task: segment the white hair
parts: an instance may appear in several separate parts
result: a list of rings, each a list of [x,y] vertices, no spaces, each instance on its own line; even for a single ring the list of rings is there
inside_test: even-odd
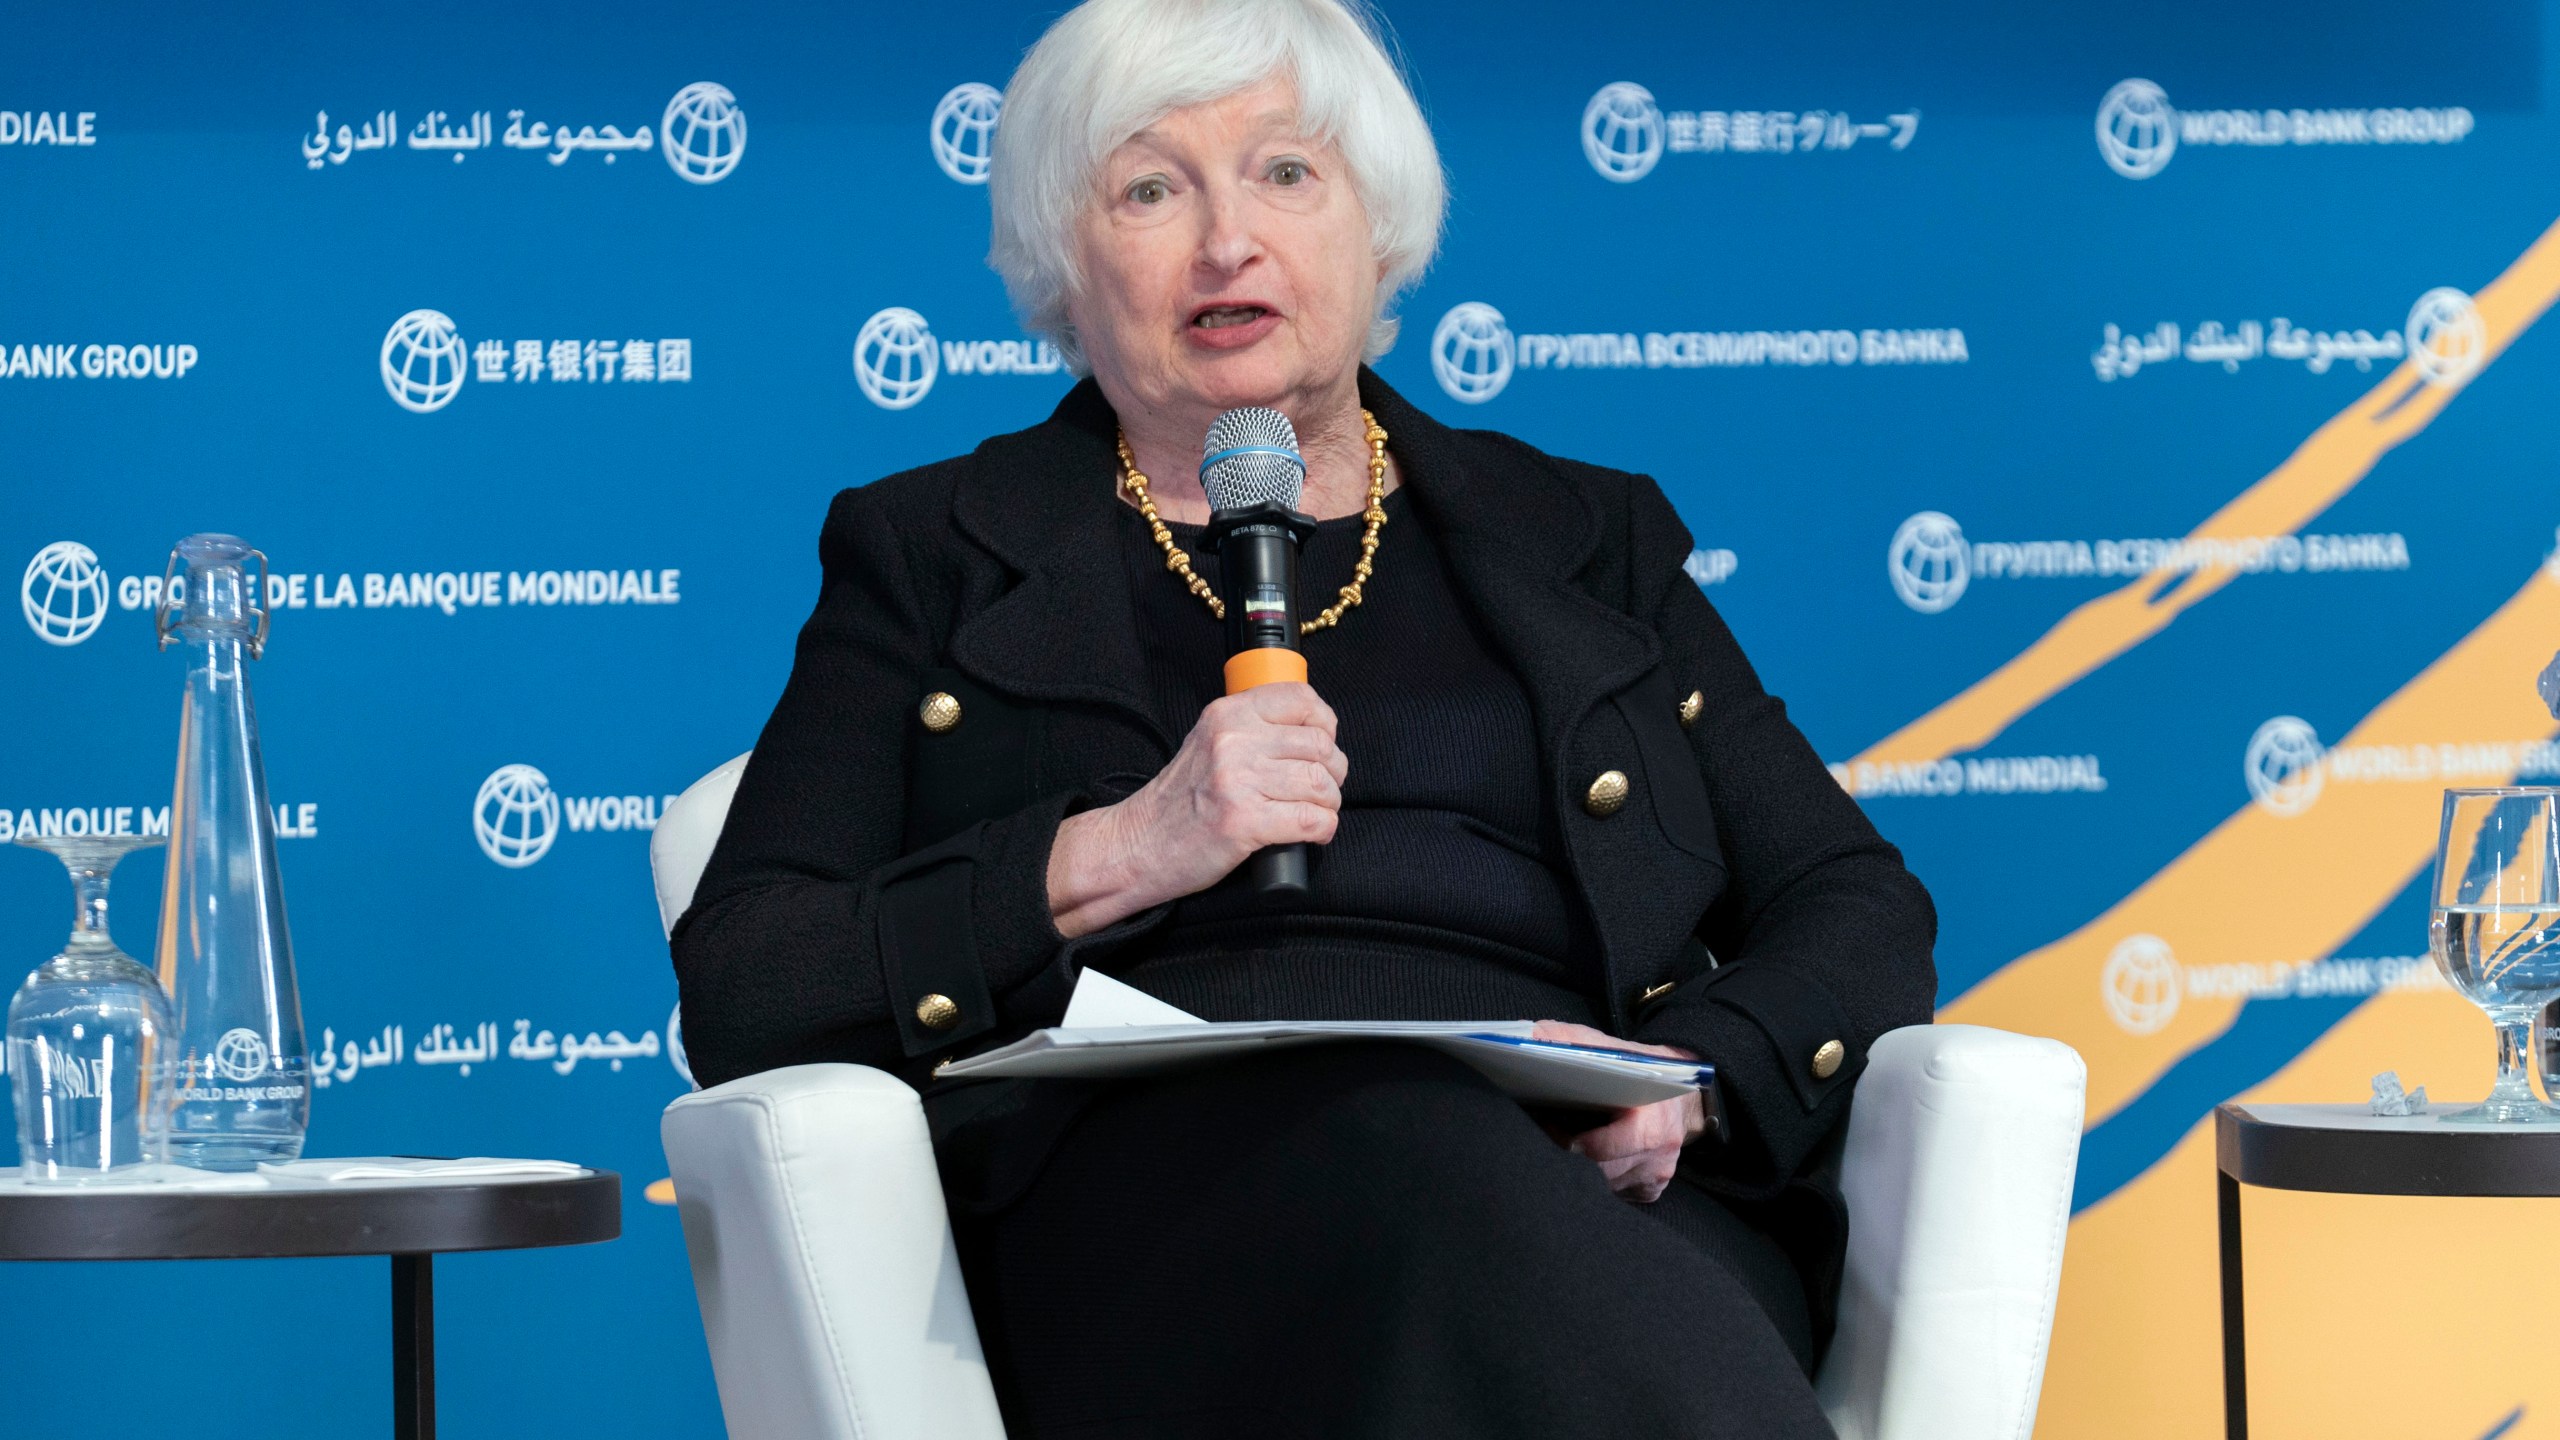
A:
[[[1372,318],[1364,357],[1373,361],[1392,347],[1398,326],[1389,311],[1397,294],[1419,279],[1436,251],[1446,202],[1446,185],[1431,132],[1363,0],[1087,0],[1054,23],[1027,55],[1007,86],[991,153],[992,267],[999,273],[1026,328],[1053,341],[1078,375],[1088,369],[1067,312],[1080,281],[1073,249],[1076,218],[1097,197],[1099,168],[1117,146],[1175,110],[1224,98],[1278,75],[1292,79],[1307,137],[1338,148],[1370,222],[1374,255],[1381,266],[1380,313]]]

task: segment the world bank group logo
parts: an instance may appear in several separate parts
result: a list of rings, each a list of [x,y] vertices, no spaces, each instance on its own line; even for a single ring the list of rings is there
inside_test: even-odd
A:
[[[209,1068],[218,1076],[236,1084],[254,1081],[266,1073],[272,1059],[266,1040],[256,1030],[237,1026],[222,1034],[217,1040],[208,1058]]]
[[[2477,127],[2477,117],[2466,106],[2176,109],[2158,84],[2137,77],[2116,83],[2101,99],[2095,120],[2095,137],[2102,160],[2119,175],[2139,181],[2163,170],[2181,147],[2434,146],[2457,145]]]
[[[2439,287],[2423,293],[2411,310],[2403,332],[2408,356],[2425,383],[2434,388],[2452,388],[2468,380],[2485,360],[2486,342],[2485,326],[2470,295],[2453,287]]]
[[[404,409],[423,415],[451,405],[468,379],[479,386],[537,384],[549,391],[569,383],[581,386],[646,384],[663,395],[668,384],[690,385],[694,378],[694,351],[691,337],[567,338],[465,339],[452,317],[433,309],[416,309],[399,316],[384,337],[379,356],[379,373],[388,395]]]
[[[2095,130],[2098,148],[2107,165],[2121,175],[2136,180],[2148,178],[2165,167],[2176,152],[2179,137],[2177,115],[2160,85],[2137,77],[2120,82],[2107,92],[2098,107]]]
[[[1483,403],[1500,394],[1511,378],[1515,362],[1514,337],[1500,311],[1480,302],[1461,302],[1446,313],[1434,329],[1430,347],[1430,359],[1434,377],[1449,396],[1464,403]]]
[[[1965,592],[1971,579],[1971,553],[1959,524],[1946,514],[1931,511],[1914,514],[1898,527],[1888,546],[1888,577],[1896,595],[1911,609],[1924,614],[1940,613],[1954,606]]]
[[[387,333],[380,352],[380,375],[392,400],[413,413],[431,413],[451,403],[465,382],[469,356],[454,320],[434,309],[417,309],[400,316]]]
[[[875,312],[857,331],[851,357],[856,382],[865,397],[884,409],[903,410],[921,403],[941,379],[1057,376],[1068,369],[1062,352],[1050,340],[1021,338],[938,338],[924,317],[912,309],[892,306]]]
[[[894,410],[909,408],[922,401],[931,390],[939,372],[939,351],[927,321],[918,312],[902,307],[887,307],[872,315],[859,330],[851,359],[858,387],[875,405]]]
[[[666,107],[660,130],[661,151],[673,172],[688,182],[704,185],[718,182],[732,172],[742,159],[747,140],[747,121],[732,92],[715,82],[690,83],[678,91]]]
[[[487,858],[506,868],[524,868],[540,860],[553,845],[561,827],[561,802],[544,772],[527,764],[506,764],[483,780],[473,802],[472,820],[475,838]]]
[[[980,82],[966,82],[948,91],[934,107],[928,134],[934,159],[948,177],[963,184],[984,185],[989,179],[993,138],[1001,110],[1003,95],[997,88]]]
[[[108,610],[109,577],[94,551],[78,541],[63,540],[47,544],[36,553],[22,577],[22,612],[37,637],[53,646],[79,645],[98,630]]]
[[[1588,103],[1579,128],[1585,156],[1603,178],[1620,183],[1632,183],[1653,171],[1665,149],[1665,119],[1655,99],[1645,87],[1631,82],[1616,82],[1603,86]]]
[[[2115,1023],[2129,1034],[2140,1036],[2157,1033],[2171,1023],[2183,999],[2183,976],[2173,951],[2166,941],[2154,935],[2138,934],[2127,937],[2112,950],[2101,971],[2099,988],[2102,1005]]]
[[[2277,716],[2263,723],[2251,737],[2244,754],[2244,781],[2255,804],[2273,815],[2290,817],[2308,810],[2320,795],[2326,779],[2324,747],[2312,725],[2296,716]]]
[[[681,1007],[679,1003],[671,1012],[666,1025],[666,1053],[673,1069],[690,1086],[698,1089],[699,1085],[690,1067],[689,1058],[684,1048],[682,1036]]]

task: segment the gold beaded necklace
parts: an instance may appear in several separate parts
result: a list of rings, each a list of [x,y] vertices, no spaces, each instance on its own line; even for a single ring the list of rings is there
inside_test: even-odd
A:
[[[1301,636],[1337,625],[1344,613],[1362,603],[1365,583],[1370,579],[1386,515],[1384,509],[1387,434],[1364,407],[1362,413],[1369,450],[1370,487],[1364,513],[1366,525],[1352,582],[1340,588],[1338,601],[1317,616],[1300,623]],[[1116,446],[1122,471],[1121,484],[1128,490],[1166,558],[1166,568],[1180,576],[1191,593],[1200,597],[1215,617],[1223,621],[1226,607],[1209,584],[1195,572],[1189,556],[1179,547],[1152,500],[1147,477],[1138,470],[1123,431],[1116,434]]]

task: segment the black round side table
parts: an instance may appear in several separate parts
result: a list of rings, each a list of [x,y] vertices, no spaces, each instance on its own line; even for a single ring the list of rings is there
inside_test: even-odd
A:
[[[291,1184],[261,1190],[75,1193],[0,1186],[0,1261],[386,1256],[390,1257],[395,1425],[397,1440],[431,1440],[434,1430],[432,1258],[436,1253],[571,1245],[613,1240],[621,1233],[620,1178],[614,1172],[589,1170],[578,1174],[443,1182],[394,1180]]]
[[[2494,1197],[2560,1197],[2560,1126],[2445,1125],[2438,1117],[2466,1106],[2439,1103],[2422,1116],[2376,1118],[2365,1104],[2224,1104],[2216,1110],[2221,1308],[2226,1427],[2229,1440],[2245,1440],[2247,1430],[2240,1186],[2350,1194]]]

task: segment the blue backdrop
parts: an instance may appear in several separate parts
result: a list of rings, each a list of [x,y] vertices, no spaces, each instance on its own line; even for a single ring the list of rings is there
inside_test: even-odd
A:
[[[1055,5],[455,4],[428,9],[10,5],[0,75],[0,535],[27,622],[0,633],[5,828],[146,822],[168,804],[180,670],[153,649],[147,590],[179,535],[220,528],[262,547],[280,578],[272,643],[254,672],[310,1037],[338,1052],[400,1027],[400,1064],[342,1063],[315,1098],[311,1152],[565,1155],[625,1174],[626,1236],[609,1247],[457,1258],[439,1267],[448,1433],[717,1434],[717,1411],[673,1210],[648,1203],[659,1107],[686,1088],[667,1041],[675,995],[646,872],[647,828],[669,796],[755,739],[817,586],[814,537],[831,493],[1041,419],[1070,381],[1020,330],[985,265],[984,122]],[[2160,4],[2027,14],[1996,7],[1404,4],[1390,16],[1452,178],[1448,238],[1381,373],[1437,416],[1659,477],[1700,541],[1691,572],[1941,902],[1945,1002],[2110,907],[2239,809],[2284,805],[2337,737],[2505,603],[2554,549],[2554,341],[2473,301],[2560,216],[2545,6]],[[0,1351],[11,1434],[165,1408],[198,1440],[373,1427],[388,1383],[380,1261],[0,1268]],[[2168,548],[2393,374],[2461,401],[2301,523],[2238,531],[2249,569],[2170,629],[2085,662],[1977,739],[1920,756],[1870,748],[2027,650],[2075,608],[2202,553]],[[2090,1144],[2083,1205],[2142,1173],[2216,1102],[2308,1047],[2380,982],[2327,995],[2258,995],[2228,1034],[2165,1057]],[[33,966],[60,943],[68,891],[50,858],[0,853],[0,970]],[[425,1036],[488,1027],[627,1038],[628,1057],[428,1064]],[[2073,1024],[2140,1035],[2184,980],[2139,953],[2091,981]],[[118,876],[116,933],[148,952],[161,864],[145,852]],[[2416,954],[2424,936],[2403,896],[2339,956]]]

